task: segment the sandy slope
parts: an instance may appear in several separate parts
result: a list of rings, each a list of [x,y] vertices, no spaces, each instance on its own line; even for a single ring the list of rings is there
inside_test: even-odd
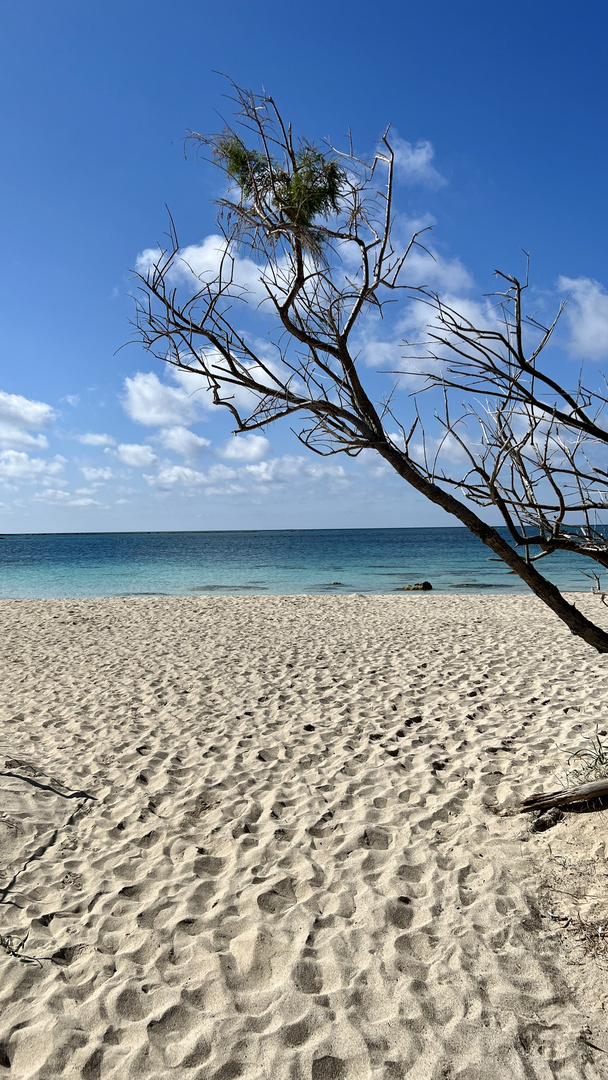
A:
[[[569,845],[571,897],[583,856],[601,888],[608,870],[602,838],[605,816],[568,818],[548,834],[531,836],[528,819],[499,814],[532,790],[553,785],[566,756],[597,723],[608,722],[608,662],[577,642],[532,598],[413,596],[390,597],[256,598],[2,601],[0,836],[0,933],[30,933],[27,949],[43,966],[23,965],[0,951],[0,1078],[251,1080],[456,1080],[608,1077],[608,1056],[585,1045],[580,1036],[608,1050],[607,979],[601,955],[572,949],[552,904],[561,879],[555,844]],[[607,616],[592,598],[580,603]]]

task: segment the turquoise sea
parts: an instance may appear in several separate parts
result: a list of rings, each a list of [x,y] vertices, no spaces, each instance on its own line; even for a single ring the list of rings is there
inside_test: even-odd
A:
[[[500,563],[491,560],[491,552],[463,528],[312,530],[4,535],[0,540],[0,598],[28,598],[175,595],[294,594],[389,594],[409,583],[430,581],[435,592],[464,594],[468,592],[506,594],[527,591],[525,586]],[[561,553],[542,560],[538,568],[564,590],[586,591],[592,584],[580,571],[589,569],[589,560]]]

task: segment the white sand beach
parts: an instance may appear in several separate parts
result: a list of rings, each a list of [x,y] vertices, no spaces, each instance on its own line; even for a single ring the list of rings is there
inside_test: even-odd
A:
[[[0,1076],[12,1080],[234,1080],[531,1080],[608,1078],[608,967],[598,926],[608,914],[607,814],[571,814],[545,834],[532,834],[530,817],[509,813],[530,792],[562,786],[568,754],[608,721],[608,662],[577,640],[533,597],[407,595],[368,597],[259,597],[1,601],[0,935],[29,936],[24,951],[41,962],[27,965],[0,949]],[[581,608],[608,625],[608,612],[591,596],[579,597]]]

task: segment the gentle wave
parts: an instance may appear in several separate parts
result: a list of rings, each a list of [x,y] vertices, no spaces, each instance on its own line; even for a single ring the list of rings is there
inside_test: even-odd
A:
[[[190,591],[194,592],[229,591],[257,591],[261,588],[266,590],[267,586],[259,584],[227,585],[226,584],[211,584],[207,585],[192,586]]]

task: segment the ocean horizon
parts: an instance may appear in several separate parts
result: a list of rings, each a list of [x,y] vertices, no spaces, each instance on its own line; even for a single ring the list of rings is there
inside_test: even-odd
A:
[[[463,527],[410,528],[245,530],[2,534],[0,541],[0,598],[74,598],[122,596],[259,595],[388,594],[403,590],[406,585],[429,581],[435,593],[527,593],[528,587]],[[558,552],[540,561],[539,570],[564,591],[586,591],[591,588],[589,559]]]

